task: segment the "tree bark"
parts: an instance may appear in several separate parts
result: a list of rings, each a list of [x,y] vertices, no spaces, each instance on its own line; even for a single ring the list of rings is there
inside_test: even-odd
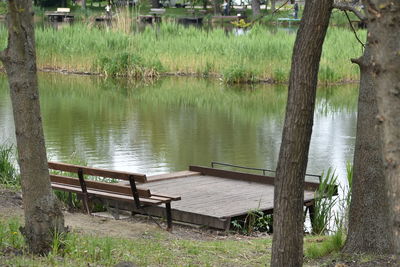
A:
[[[378,110],[378,125],[381,131],[383,143],[383,164],[384,164],[390,215],[389,225],[393,238],[394,251],[396,255],[400,256],[400,129],[400,43],[400,1],[378,0],[368,0],[363,2],[367,12],[369,34],[367,39],[370,49],[372,59],[370,64],[375,78],[375,88],[377,96]]]
[[[274,205],[274,229],[271,266],[276,267],[302,266],[303,260],[303,221],[304,179],[307,165],[309,146],[311,137],[316,93],[318,71],[322,48],[329,22],[333,0],[307,0],[305,6],[303,15],[297,35],[293,52],[285,120],[275,182]]]
[[[367,44],[364,54],[360,59],[356,60],[360,68],[360,86],[358,108],[357,128],[353,167],[353,179],[351,201],[349,215],[348,235],[343,251],[347,253],[370,253],[374,254],[389,253],[393,252],[392,242],[392,237],[388,223],[389,219],[389,215],[388,198],[386,192],[384,169],[382,157],[381,137],[378,127],[375,127],[378,110],[376,98],[373,69],[371,67],[371,57],[369,44]]]
[[[81,5],[82,9],[86,9],[86,0],[82,0]]]
[[[260,11],[260,0],[252,0],[251,2],[252,12],[253,18],[255,18],[259,16],[260,16],[261,12]]]
[[[25,226],[22,230],[31,253],[44,254],[50,251],[54,232],[60,233],[64,231],[64,221],[61,209],[51,189],[47,161],[40,109],[37,76],[32,4],[31,0],[9,0],[9,12],[7,17],[8,29],[8,47],[0,53],[0,57],[6,70],[10,87],[18,152],[18,160],[21,174],[24,212],[25,216]]]
[[[274,12],[276,8],[276,0],[271,0],[271,12]]]

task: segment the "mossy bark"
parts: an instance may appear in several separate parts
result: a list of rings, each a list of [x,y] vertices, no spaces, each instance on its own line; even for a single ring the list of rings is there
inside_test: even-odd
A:
[[[343,251],[347,253],[369,253],[373,254],[392,253],[392,237],[389,226],[389,216],[388,197],[386,193],[386,185],[382,155],[381,138],[379,128],[375,126],[378,113],[374,77],[371,66],[371,57],[369,44],[367,44],[364,54],[360,59],[356,60],[360,67],[360,84],[358,106],[357,131],[353,167],[353,176],[352,191],[349,215],[348,233],[346,242]]]
[[[25,215],[25,226],[22,230],[27,242],[30,251],[37,254],[45,254],[50,251],[54,232],[61,233],[65,231],[62,211],[51,189],[47,161],[40,109],[36,64],[35,41],[33,23],[32,0],[9,0],[9,12],[7,16],[8,32],[8,47],[0,53],[0,57],[5,67],[7,73],[11,94],[18,153],[18,159],[21,175],[24,211]]]
[[[383,154],[383,163],[385,172],[386,190],[389,201],[389,226],[393,239],[394,252],[398,257],[400,254],[400,129],[400,40],[400,1],[384,0],[371,0],[367,1],[363,1],[367,14],[369,35],[367,40],[370,48],[371,58],[369,65],[373,73],[378,106],[377,126],[381,130]]]

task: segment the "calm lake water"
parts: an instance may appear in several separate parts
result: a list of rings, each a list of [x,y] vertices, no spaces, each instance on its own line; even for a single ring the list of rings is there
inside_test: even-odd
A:
[[[91,166],[144,173],[149,175],[188,169],[188,165],[194,164],[209,166],[211,161],[216,161],[261,168],[275,169],[278,157],[287,92],[286,86],[259,85],[255,86],[226,86],[219,81],[191,78],[163,78],[154,83],[146,84],[79,76],[41,73],[39,77],[43,122],[48,153],[50,160],[68,162],[74,155],[83,159]],[[319,88],[308,169],[309,173],[320,174],[332,166],[344,180],[346,161],[352,160],[355,139],[357,84],[336,87]],[[13,121],[7,81],[5,75],[0,75],[0,142],[15,142]]]

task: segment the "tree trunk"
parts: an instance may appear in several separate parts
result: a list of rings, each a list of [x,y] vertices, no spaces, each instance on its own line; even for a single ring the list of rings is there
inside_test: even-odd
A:
[[[260,0],[252,0],[251,2],[252,12],[253,18],[255,18],[259,16],[260,16],[261,12],[260,11]]]
[[[375,78],[375,88],[377,96],[378,110],[378,124],[381,131],[383,143],[383,164],[384,164],[390,215],[389,226],[394,239],[394,251],[396,255],[400,255],[400,129],[400,41],[400,1],[376,0],[362,1],[367,11],[369,33],[368,38],[372,60],[370,64]]]
[[[333,0],[306,0],[304,12],[297,35],[293,52],[285,120],[275,182],[274,207],[274,227],[271,267],[279,267],[302,266],[303,258],[303,221],[304,179],[307,166],[309,146],[312,132],[313,120],[319,64],[324,40],[328,26]]]
[[[81,5],[82,9],[86,9],[86,0],[82,0]]]
[[[276,0],[271,0],[271,12],[274,12],[276,7],[275,8]]]
[[[368,253],[377,254],[393,252],[391,244],[392,236],[390,232],[388,223],[389,218],[388,198],[386,192],[384,170],[382,157],[381,138],[379,130],[375,125],[378,112],[375,90],[374,77],[371,66],[371,58],[369,45],[367,44],[364,54],[360,59],[356,60],[360,67],[360,88],[358,106],[357,131],[354,158],[352,191],[349,218],[349,228],[346,243],[343,251],[347,253]]]
[[[9,12],[7,19],[9,32],[8,47],[0,53],[0,57],[6,70],[10,87],[17,143],[18,155],[22,183],[23,203],[25,215],[25,227],[22,231],[26,239],[29,248],[33,253],[44,254],[50,251],[54,232],[60,233],[64,231],[64,222],[63,215],[57,200],[53,194],[50,183],[40,109],[37,79],[35,43],[33,23],[32,0],[9,0]]]

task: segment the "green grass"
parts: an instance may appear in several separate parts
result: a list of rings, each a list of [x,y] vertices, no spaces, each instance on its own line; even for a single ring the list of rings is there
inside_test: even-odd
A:
[[[0,144],[0,184],[4,185],[8,188],[19,188],[20,186],[20,176],[15,164],[16,153],[14,146],[10,144],[4,143],[5,144]]]
[[[71,26],[56,30],[49,28],[36,28],[38,67],[51,67],[72,70],[101,72],[105,74],[114,69],[118,74],[125,75],[129,70],[125,63],[123,55],[140,59],[139,66],[147,71],[141,71],[147,75],[154,75],[153,68],[159,73],[182,73],[202,75],[207,74],[214,74],[221,77],[226,81],[235,82],[265,80],[271,79],[277,82],[287,82],[290,69],[291,57],[295,35],[289,34],[282,30],[273,33],[262,26],[256,25],[252,28],[249,34],[238,36],[231,34],[226,34],[223,29],[201,30],[191,27],[187,28],[173,23],[164,23],[156,27],[146,27],[143,32],[128,34],[118,30],[102,29],[77,23]],[[358,68],[350,62],[350,58],[361,56],[361,49],[354,37],[352,32],[343,28],[331,28],[328,32],[321,61],[321,70],[319,78],[321,83],[332,83],[358,79]],[[6,43],[6,31],[0,31],[0,47],[4,47]],[[359,31],[361,38],[365,38],[365,31]],[[112,62],[110,67],[105,61]]]
[[[210,240],[178,239],[165,232],[144,232],[136,238],[120,238],[108,236],[90,235],[82,231],[77,232],[73,231],[64,235],[56,235],[53,241],[52,250],[48,256],[40,257],[28,254],[24,240],[19,230],[21,219],[16,217],[7,219],[0,217],[0,262],[5,265],[18,266],[112,266],[122,261],[129,261],[141,266],[269,266],[272,243],[272,237],[256,238],[239,238],[235,240],[228,238],[224,240]],[[304,245],[305,267],[308,262],[328,256],[336,257],[343,245],[345,236],[340,232],[330,236],[305,236]]]
[[[0,15],[5,15],[7,12],[8,7],[7,6],[7,2],[5,2],[1,1],[0,4]]]
[[[308,259],[314,259],[321,258],[330,254],[340,252],[340,251],[344,245],[345,240],[345,236],[343,231],[339,231],[330,236],[321,236],[311,237],[307,238],[304,245],[305,257]]]
[[[268,249],[271,245],[272,239],[268,238],[247,240],[220,240],[210,241],[174,239],[165,232],[149,233],[143,233],[143,236],[133,239],[118,238],[103,236],[96,236],[73,232],[65,235],[56,237],[53,243],[53,249],[47,257],[37,257],[26,253],[26,248],[22,236],[18,230],[19,224],[18,219],[12,219],[6,220],[0,219],[0,260],[4,265],[19,266],[86,266],[90,265],[103,266],[112,266],[122,261],[130,261],[140,266],[257,266],[264,265],[270,261],[270,253]],[[5,251],[17,251],[17,253],[5,255]]]

